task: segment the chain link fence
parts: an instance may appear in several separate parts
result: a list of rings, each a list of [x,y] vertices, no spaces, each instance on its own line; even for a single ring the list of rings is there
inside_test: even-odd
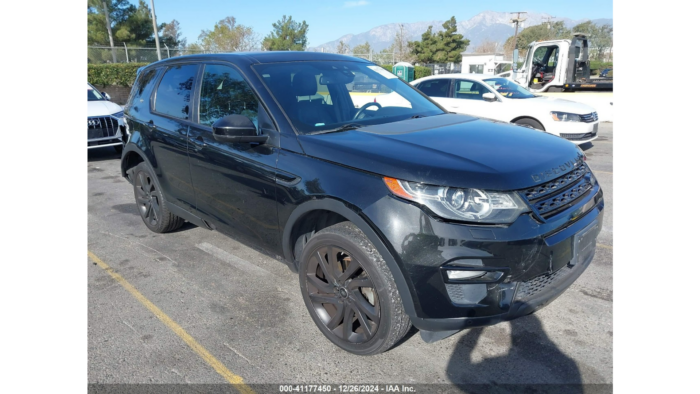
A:
[[[127,63],[131,62],[144,63],[149,63],[158,61],[158,53],[156,47],[134,47],[122,44],[113,48],[108,46],[88,46],[88,63],[94,64],[107,63]],[[161,45],[160,51],[161,59],[165,59],[180,56],[196,54],[215,53],[225,53],[225,51],[216,51],[192,50],[184,48],[170,48],[166,45]]]

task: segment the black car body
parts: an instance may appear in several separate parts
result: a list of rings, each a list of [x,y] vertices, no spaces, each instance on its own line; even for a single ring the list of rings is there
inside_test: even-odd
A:
[[[317,99],[330,100],[309,83],[273,79],[274,65],[322,62],[373,68],[373,63],[338,55],[302,52],[251,53],[187,56],[154,63],[141,71],[124,112],[131,134],[122,157],[122,173],[134,183],[132,169],[144,164],[162,192],[162,202],[171,214],[205,228],[226,233],[286,262],[292,270],[298,271],[305,244],[323,229],[341,222],[351,222],[372,244],[389,269],[406,314],[428,342],[465,328],[489,325],[532,313],[561,294],[591,264],[604,213],[603,193],[577,146],[558,137],[517,126],[448,113],[405,83],[400,82],[435,108],[415,116],[321,132],[302,132],[295,120],[320,109],[304,110],[300,103]],[[446,218],[417,200],[408,200],[390,189],[391,178],[417,185],[440,185],[458,188],[508,192],[524,204],[524,210],[510,223],[484,223]],[[213,135],[211,124],[220,108],[212,109],[213,100],[202,100],[205,90],[215,97],[225,82],[210,84],[205,67],[225,66],[239,74],[236,81],[250,87],[242,97],[232,98],[245,113],[257,100],[256,131],[261,140],[229,143]],[[160,89],[166,70],[187,70],[192,76],[179,84],[187,88],[178,93],[183,115],[158,111],[158,99],[165,103],[168,89]],[[282,86],[301,89],[290,105],[277,90]],[[325,78],[334,101],[342,98],[332,94],[333,76],[315,76],[320,87]],[[457,271],[479,271],[476,277],[453,275]],[[301,108],[296,119],[289,108]],[[342,79],[335,86],[347,86]]]

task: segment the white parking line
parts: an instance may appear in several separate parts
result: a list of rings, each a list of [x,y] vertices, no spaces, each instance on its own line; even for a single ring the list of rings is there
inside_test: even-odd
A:
[[[211,244],[204,242],[196,245],[196,247],[224,261],[237,268],[249,273],[259,275],[263,275],[267,276],[271,274],[270,272],[256,265],[225,251]]]

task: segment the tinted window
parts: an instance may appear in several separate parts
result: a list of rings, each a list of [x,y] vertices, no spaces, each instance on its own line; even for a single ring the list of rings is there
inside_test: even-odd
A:
[[[180,66],[174,66],[167,69],[157,89],[156,95],[155,110],[160,113],[182,119],[189,119],[189,113],[191,96],[193,84],[198,70],[199,65],[184,65]]]
[[[449,91],[450,79],[436,79],[434,80],[428,80],[421,83],[419,87],[419,90],[428,96],[433,97],[448,97]]]
[[[489,93],[489,90],[484,86],[479,83],[471,81],[463,80],[456,80],[454,86],[454,98],[477,100],[483,100],[482,94]]]
[[[158,69],[151,69],[147,71],[140,73],[134,86],[132,89],[131,96],[128,101],[128,107],[133,107],[137,112],[140,105],[148,105],[150,94],[155,83]]]
[[[258,109],[258,100],[250,87],[241,76],[238,71],[230,67],[221,65],[205,65],[200,96],[199,117],[199,123],[210,126],[217,120],[229,115],[236,114],[247,116],[257,127]]]

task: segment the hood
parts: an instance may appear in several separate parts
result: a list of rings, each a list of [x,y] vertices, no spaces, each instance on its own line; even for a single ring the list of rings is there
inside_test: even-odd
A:
[[[506,123],[489,121],[464,115],[445,114],[436,116],[402,121],[342,132],[316,135],[299,135],[299,140],[307,155],[342,165],[385,176],[428,184],[458,187],[470,187],[491,190],[513,190],[526,188],[553,178],[550,174],[569,171],[566,163],[580,159],[580,152],[574,144],[556,136],[531,129]]]
[[[530,101],[530,102],[545,106],[547,111],[555,111],[568,112],[578,114],[588,114],[595,111],[593,107],[581,103],[559,98],[543,96],[539,96],[531,99],[519,100],[520,101]]]
[[[88,101],[87,112],[87,117],[102,116],[106,116],[122,111],[122,107],[112,102],[100,100],[101,101]]]

